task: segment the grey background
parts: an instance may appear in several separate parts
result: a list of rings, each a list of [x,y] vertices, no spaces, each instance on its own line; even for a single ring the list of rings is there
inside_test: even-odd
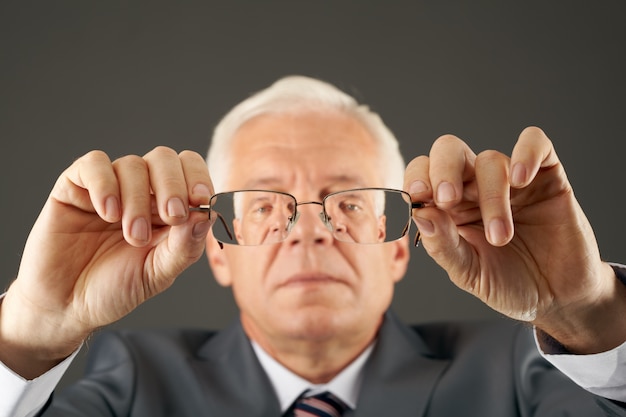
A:
[[[595,229],[605,259],[625,262],[622,169],[626,59],[626,31],[623,1],[573,2],[526,1],[522,2],[356,2],[133,2],[44,1],[38,2],[3,2],[0,6],[0,199],[1,237],[0,286],[6,287],[16,274],[26,236],[58,174],[75,159],[91,149],[103,149],[113,158],[129,153],[144,154],[158,144],[205,153],[211,130],[219,118],[237,102],[283,75],[299,73],[328,80],[373,106],[397,135],[407,158],[428,152],[431,142],[443,133],[453,133],[467,140],[476,151],[493,148],[509,153],[521,129],[530,124],[542,126],[553,140],[579,199]],[[129,327],[222,326],[237,314],[229,291],[217,286],[204,259],[186,271],[168,292],[150,301],[115,326]],[[406,321],[484,318],[496,315],[454,286],[420,248],[414,249],[409,274],[398,286],[394,306]],[[80,371],[82,357],[64,380],[65,384]]]

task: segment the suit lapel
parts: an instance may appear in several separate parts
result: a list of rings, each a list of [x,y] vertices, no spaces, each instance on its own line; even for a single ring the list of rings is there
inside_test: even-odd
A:
[[[440,376],[448,365],[449,361],[436,358],[430,351],[422,339],[411,329],[399,322],[393,314],[387,313],[379,334],[377,344],[364,370],[364,378],[359,397],[356,411],[350,415],[357,417],[368,417],[393,415],[394,417],[409,416],[423,416],[427,410],[430,398]]]
[[[198,374],[198,379],[203,384],[206,397],[207,416],[244,416],[251,417],[280,416],[280,407],[271,383],[259,362],[247,337],[238,321],[228,328],[218,333],[200,348],[192,366]]]
[[[376,417],[390,415],[395,417],[410,416],[423,416],[426,411],[433,389],[449,362],[435,357],[418,334],[403,324],[391,313],[387,313],[374,350],[364,369],[364,377],[356,411],[347,415],[357,417]],[[280,416],[280,408],[271,383],[259,362],[238,320],[228,328],[220,332],[201,347],[191,365],[204,387],[207,411],[206,416],[237,415],[251,417]]]

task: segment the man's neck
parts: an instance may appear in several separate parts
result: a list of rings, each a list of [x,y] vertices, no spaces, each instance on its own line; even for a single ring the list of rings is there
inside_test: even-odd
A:
[[[366,350],[375,339],[379,326],[373,327],[371,334],[345,335],[341,337],[331,337],[320,340],[313,340],[302,338],[270,338],[258,332],[242,316],[242,325],[248,337],[256,343],[269,355],[292,372],[304,379],[314,384],[320,384],[329,382]]]

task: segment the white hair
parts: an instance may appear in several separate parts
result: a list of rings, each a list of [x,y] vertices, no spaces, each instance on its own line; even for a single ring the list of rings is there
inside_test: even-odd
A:
[[[215,128],[207,157],[207,162],[216,192],[226,191],[225,187],[231,162],[230,143],[238,129],[251,119],[264,114],[284,114],[305,113],[311,111],[336,111],[353,117],[363,125],[377,143],[380,154],[381,179],[385,187],[394,188],[401,188],[403,184],[404,168],[404,161],[399,149],[398,141],[377,113],[370,110],[368,106],[358,103],[354,98],[328,83],[304,76],[289,76],[280,79],[267,88],[258,92],[237,105],[225,115]]]

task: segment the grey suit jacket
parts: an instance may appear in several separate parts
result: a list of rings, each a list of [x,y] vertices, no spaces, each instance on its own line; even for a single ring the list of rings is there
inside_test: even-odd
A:
[[[405,326],[389,312],[380,331],[378,343],[366,365],[364,379],[356,410],[348,412],[349,416],[497,417],[520,416],[626,416],[624,406],[594,396],[579,388],[539,356],[530,328],[505,319],[487,323],[457,323]],[[50,399],[41,415],[71,417],[129,416],[138,417],[280,416],[279,405],[272,387],[239,323],[219,332],[193,331],[139,331],[102,332],[91,344],[85,379]]]

